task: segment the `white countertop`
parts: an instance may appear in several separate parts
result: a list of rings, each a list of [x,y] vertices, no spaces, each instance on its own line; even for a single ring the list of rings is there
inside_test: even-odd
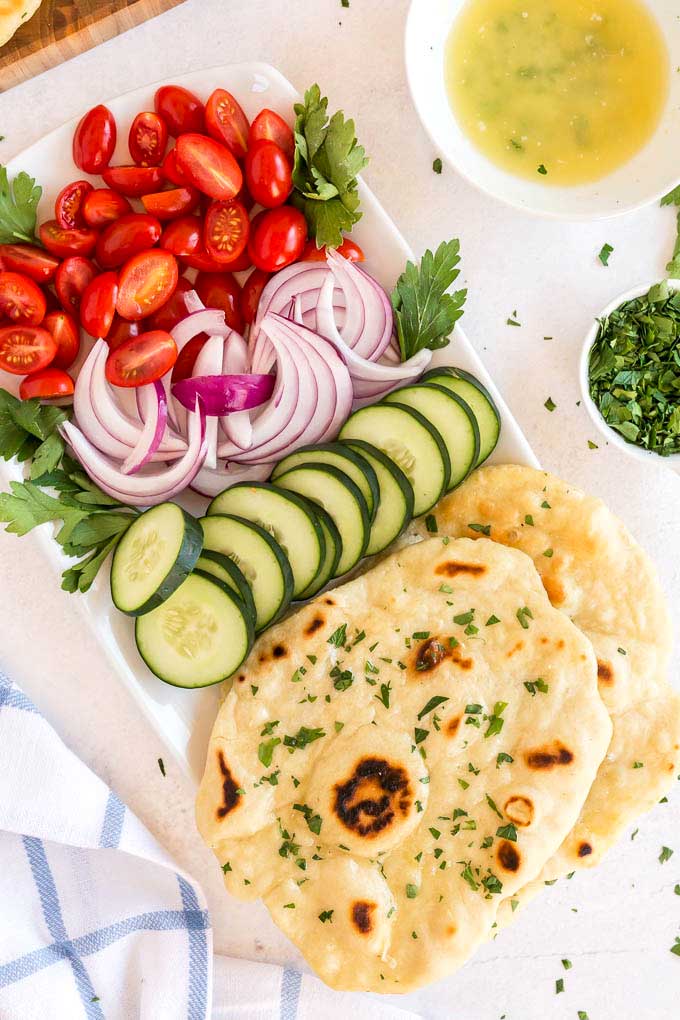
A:
[[[579,401],[576,365],[582,339],[594,315],[615,295],[662,271],[674,243],[675,219],[671,210],[649,209],[608,223],[571,225],[531,219],[482,196],[445,166],[441,177],[431,171],[434,152],[410,104],[402,57],[406,0],[352,0],[348,10],[337,0],[189,0],[180,7],[0,97],[0,162],[5,163],[40,136],[90,106],[142,84],[230,60],[264,60],[276,66],[301,90],[317,79],[332,105],[355,117],[359,137],[372,158],[365,178],[417,252],[455,235],[461,239],[464,280],[470,290],[463,326],[493,375],[544,466],[606,499],[656,561],[678,625],[680,621],[680,478],[661,466],[640,464],[611,448],[588,449],[588,439],[600,441]],[[428,1016],[464,1020],[575,1020],[580,1009],[592,1020],[674,1020],[678,1015],[680,959],[668,952],[680,930],[680,897],[673,894],[680,877],[680,797],[676,788],[668,801],[642,820],[634,843],[627,836],[598,869],[552,887],[508,929],[450,980],[396,1002]],[[0,617],[3,621],[0,664],[30,695],[73,750],[114,788],[185,868],[201,881],[209,901],[218,952],[260,959],[299,962],[299,955],[272,926],[264,907],[228,900],[213,858],[194,831],[192,790],[166,753],[167,776],[163,778],[156,763],[165,750],[102,657],[71,596],[60,592],[35,543],[0,533]],[[607,269],[596,259],[604,241],[615,246]],[[663,843],[677,851],[667,864],[657,862]],[[549,395],[558,406],[551,415],[542,406]],[[564,977],[565,994],[555,996],[555,980]],[[505,325],[515,309],[522,328]],[[572,970],[563,971],[562,957],[572,960]],[[370,1017],[370,999],[361,1015]]]

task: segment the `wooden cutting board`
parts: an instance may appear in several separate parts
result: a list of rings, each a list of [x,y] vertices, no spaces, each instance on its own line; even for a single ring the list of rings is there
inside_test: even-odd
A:
[[[0,50],[0,91],[4,91],[49,69],[179,4],[184,0],[42,0],[41,6],[32,18],[20,27],[14,36]]]

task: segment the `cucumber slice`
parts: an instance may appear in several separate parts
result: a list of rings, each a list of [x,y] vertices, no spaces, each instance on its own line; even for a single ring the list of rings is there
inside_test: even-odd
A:
[[[433,383],[407,386],[392,392],[384,400],[389,403],[400,403],[414,408],[422,413],[438,430],[446,444],[451,464],[451,476],[447,489],[451,490],[463,480],[477,463],[480,445],[480,437],[476,419],[470,407],[457,393]]]
[[[366,555],[373,555],[383,550],[404,531],[413,517],[414,495],[412,486],[403,471],[388,456],[371,444],[360,440],[345,440],[345,442],[369,461],[374,469],[378,480],[379,488],[379,501],[377,511],[372,524]]]
[[[362,492],[367,505],[371,522],[374,519],[379,499],[379,486],[375,471],[371,465],[359,452],[339,443],[328,443],[302,447],[287,456],[276,465],[271,476],[272,482],[292,468],[312,462],[334,466],[350,477]]]
[[[246,657],[253,643],[253,630],[243,602],[233,590],[213,576],[196,570],[162,605],[136,620],[135,639],[139,653],[151,671],[163,681],[177,687],[197,688],[215,684],[232,675]]]
[[[445,443],[437,429],[416,409],[396,403],[382,403],[363,407],[352,414],[341,430],[339,439],[352,441],[358,439],[372,443],[394,461],[407,477],[414,490],[414,515],[419,516],[431,508],[446,490],[450,476],[450,463]]]
[[[204,549],[196,564],[195,569],[214,576],[234,590],[241,597],[252,620],[254,627],[256,623],[256,612],[254,600],[251,588],[244,574],[234,561],[224,554],[207,549]]]
[[[293,588],[293,574],[286,555],[276,541],[267,531],[250,521],[234,516],[215,515],[201,519],[204,535],[205,550],[221,553],[235,562],[251,587],[256,613],[256,630],[260,631],[285,609],[292,598]]]
[[[322,528],[326,542],[326,554],[321,571],[310,587],[301,594],[301,600],[310,599],[315,595],[336,575],[343,548],[341,535],[330,515],[317,504],[314,509]]]
[[[313,511],[305,501],[294,494],[266,482],[258,483],[249,482],[235,484],[213,499],[208,508],[207,514],[234,514],[258,524],[273,535],[285,553],[293,571],[294,585],[293,598],[297,597],[310,586],[320,572],[325,556],[325,541],[322,529]]]
[[[435,383],[445,387],[456,393],[466,401],[476,418],[480,434],[480,448],[476,466],[481,465],[489,456],[494,449],[499,439],[501,424],[500,413],[487,389],[471,374],[461,369],[447,366],[430,370],[422,376],[422,382]]]
[[[110,585],[113,603],[120,611],[132,616],[143,615],[157,608],[185,581],[192,571],[202,549],[203,535],[199,521],[176,504],[168,502],[151,508],[134,520],[117,545],[111,566]]]
[[[358,487],[346,473],[328,464],[311,462],[292,469],[279,477],[276,483],[280,487],[297,493],[322,507],[334,521],[342,539],[342,552],[337,567],[337,576],[344,574],[353,567],[364,554],[369,540],[370,522],[366,501]]]

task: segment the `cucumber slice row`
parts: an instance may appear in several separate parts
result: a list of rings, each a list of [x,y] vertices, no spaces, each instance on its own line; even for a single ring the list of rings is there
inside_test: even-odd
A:
[[[122,612],[132,616],[140,616],[154,610],[172,595],[191,573],[203,547],[203,534],[199,521],[176,504],[168,502],[156,506],[141,514],[130,526],[117,545],[113,558],[110,575],[111,594],[114,605]]]
[[[350,570],[366,552],[370,533],[370,518],[367,505],[360,489],[345,472],[329,464],[310,462],[291,469],[278,477],[276,485],[290,492],[294,492],[321,506],[333,520],[341,536],[342,550],[336,569],[338,577]]]
[[[424,514],[435,504],[447,489],[451,475],[451,465],[446,445],[439,432],[426,417],[417,410],[395,401],[366,406],[354,412],[340,431],[339,439],[351,441],[357,439],[371,443],[377,447],[399,466],[413,487],[415,517]]]
[[[462,482],[476,464],[478,459],[480,446],[480,434],[474,414],[463,398],[453,391],[433,383],[412,385],[391,392],[384,400],[388,403],[399,403],[417,409],[437,429],[445,443],[451,464],[451,474],[447,488],[451,490]]]
[[[195,569],[214,576],[234,590],[241,597],[252,620],[254,627],[256,624],[256,608],[251,588],[244,574],[234,561],[224,554],[207,549],[204,549],[196,564]]]
[[[421,381],[425,383],[434,383],[443,386],[456,393],[468,404],[476,420],[480,435],[480,448],[475,466],[480,466],[492,453],[499,439],[501,423],[500,413],[487,389],[471,374],[461,369],[446,366],[441,368],[432,369],[425,373]]]
[[[326,544],[326,555],[321,571],[310,587],[301,594],[300,599],[305,600],[310,599],[335,577],[338,572],[338,566],[343,550],[342,537],[332,517],[318,505],[315,505],[314,510],[324,533]]]
[[[287,456],[276,465],[271,476],[271,481],[275,482],[281,475],[296,467],[313,461],[320,464],[328,464],[344,472],[357,485],[365,499],[371,522],[375,518],[380,496],[378,480],[371,463],[358,452],[340,443],[326,443],[302,447]]]
[[[378,448],[363,440],[343,440],[351,448],[359,452],[373,466],[379,485],[379,500],[376,514],[371,526],[370,538],[366,550],[366,555],[373,555],[382,551],[404,531],[413,517],[414,505],[414,494],[412,485],[400,467]]]
[[[232,675],[248,654],[254,639],[252,623],[243,601],[235,591],[212,575],[197,570],[192,573],[165,602],[150,612],[138,617],[135,624],[135,639],[139,654],[154,674],[167,683],[181,688],[199,688],[217,683]]]
[[[208,508],[207,515],[221,514],[236,515],[259,525],[273,536],[286,555],[293,573],[294,583],[293,597],[297,598],[312,584],[321,570],[325,556],[325,538],[320,524],[313,511],[305,501],[292,493],[266,482],[256,483],[236,483],[213,499]]]
[[[200,519],[204,534],[205,549],[222,554],[235,562],[251,588],[255,609],[255,627],[258,632],[272,622],[288,605],[293,595],[294,583],[291,567],[286,555],[273,537],[257,524],[236,516],[218,514]]]

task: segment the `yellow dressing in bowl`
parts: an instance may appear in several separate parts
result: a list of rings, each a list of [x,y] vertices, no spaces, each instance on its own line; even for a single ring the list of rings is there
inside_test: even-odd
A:
[[[452,26],[445,50],[445,76],[450,105],[463,130],[493,163],[514,174],[548,184],[573,185],[596,181],[624,164],[644,146],[657,127],[669,90],[669,55],[660,27],[642,0],[470,0]]]

